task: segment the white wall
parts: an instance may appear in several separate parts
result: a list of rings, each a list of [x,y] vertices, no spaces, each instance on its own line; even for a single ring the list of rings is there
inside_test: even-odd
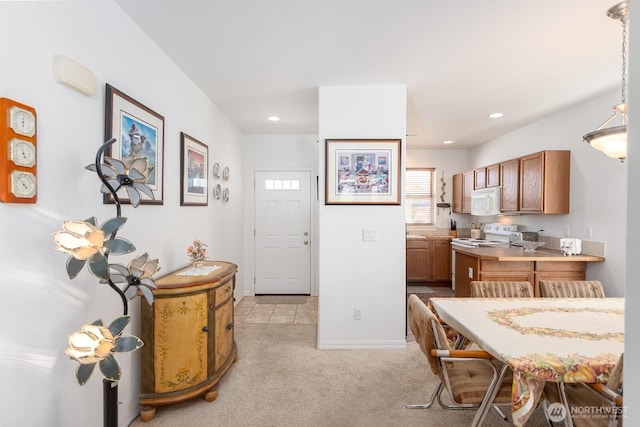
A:
[[[405,244],[404,211],[401,205],[376,206],[368,205],[324,205],[324,155],[326,139],[353,138],[401,139],[404,148],[406,113],[406,86],[322,86],[319,90],[319,165],[320,185],[319,226],[319,289],[318,348],[389,348],[405,346]],[[377,241],[362,241],[364,228],[377,230]],[[362,309],[362,320],[354,320],[354,308]],[[404,169],[404,152],[401,159]]]
[[[244,295],[255,295],[255,286],[253,280],[255,274],[254,249],[254,210],[254,173],[258,170],[311,170],[311,178],[312,216],[311,220],[314,230],[311,235],[312,249],[312,272],[311,295],[317,295],[315,264],[315,255],[317,248],[317,222],[315,216],[317,204],[316,183],[318,160],[318,135],[244,135],[244,188],[245,226],[244,245],[246,249],[244,259],[245,272],[243,287]]]
[[[100,372],[96,370],[86,386],[78,386],[75,377],[76,362],[64,356],[68,334],[100,317],[107,324],[123,313],[119,297],[84,270],[72,281],[66,276],[65,265],[68,256],[55,251],[51,234],[61,229],[62,219],[84,219],[93,215],[101,222],[116,215],[114,205],[103,205],[97,176],[83,168],[93,162],[104,135],[104,85],[108,82],[165,117],[164,202],[162,206],[143,205],[134,210],[130,205],[123,206],[123,215],[129,219],[118,235],[132,241],[138,249],[130,256],[110,257],[110,261],[126,264],[131,258],[145,252],[159,259],[164,274],[186,263],[185,249],[195,237],[208,243],[211,257],[241,264],[243,251],[242,242],[243,183],[241,134],[220,111],[148,38],[112,1],[80,2],[0,2],[3,65],[0,69],[0,95],[35,107],[38,114],[38,202],[34,205],[0,204],[0,283],[3,293],[0,303],[0,375],[4,384],[0,393],[0,426],[93,426],[102,424],[102,385]],[[180,207],[179,176],[179,131],[186,132],[209,146],[210,162],[218,161],[231,167],[231,201],[226,204],[209,199],[209,207]],[[67,55],[91,70],[96,78],[96,93],[89,98],[55,82],[51,70],[51,60],[57,54]],[[140,377],[138,353],[118,355],[123,375],[119,388],[120,425],[125,426],[137,415]],[[139,310],[137,301],[128,310],[134,318],[126,333],[139,333]]]

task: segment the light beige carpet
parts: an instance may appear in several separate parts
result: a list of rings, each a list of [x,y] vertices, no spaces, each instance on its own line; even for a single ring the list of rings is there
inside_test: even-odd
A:
[[[424,410],[405,410],[405,404],[425,403],[436,384],[436,380],[427,367],[427,362],[416,343],[410,343],[405,350],[316,350],[316,325],[236,324],[236,340],[239,350],[239,359],[218,385],[219,396],[216,401],[209,403],[200,398],[176,405],[159,407],[155,418],[146,424],[136,418],[130,426],[162,427],[187,426],[254,427],[330,427],[465,426],[470,425],[475,411],[446,411],[436,404],[432,408]],[[486,421],[485,426],[509,426],[513,424],[503,421],[492,410]],[[540,409],[539,409],[527,426],[546,426]]]

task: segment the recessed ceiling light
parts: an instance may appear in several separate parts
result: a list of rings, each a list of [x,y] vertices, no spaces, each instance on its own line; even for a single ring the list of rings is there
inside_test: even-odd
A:
[[[504,114],[503,113],[495,112],[497,113],[493,113],[489,115],[489,118],[498,118],[503,117]]]
[[[442,143],[444,144],[451,144],[455,141],[451,140],[447,140]]]
[[[267,119],[267,120],[275,122],[280,120],[281,119],[277,116],[269,116]]]

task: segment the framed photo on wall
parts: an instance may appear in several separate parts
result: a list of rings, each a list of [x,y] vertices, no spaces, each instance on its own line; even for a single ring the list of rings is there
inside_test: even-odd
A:
[[[144,158],[148,161],[146,170],[142,171],[147,178],[146,184],[153,191],[154,199],[143,198],[140,203],[145,204],[163,204],[164,117],[110,85],[106,83],[105,136],[105,140],[116,137],[116,142],[107,149],[105,155],[121,161],[126,165],[139,158]],[[125,190],[121,188],[117,194],[121,203],[130,203]],[[114,203],[113,197],[109,193],[104,195],[104,203]]]
[[[181,142],[180,155],[181,161],[180,172],[181,180],[180,184],[181,190],[181,206],[207,206],[208,202],[208,146],[183,132],[181,132],[180,137]]]
[[[385,204],[396,205],[400,204],[400,173],[401,139],[326,139],[325,204]]]

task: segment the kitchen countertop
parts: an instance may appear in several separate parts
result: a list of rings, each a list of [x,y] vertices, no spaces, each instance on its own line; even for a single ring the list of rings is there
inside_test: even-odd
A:
[[[451,240],[452,238],[451,236],[447,235],[424,235],[412,234],[408,234],[406,237],[407,240],[426,240],[424,239],[431,240]]]
[[[578,262],[582,261],[587,262],[601,262],[606,261],[604,257],[590,255],[584,254],[568,256],[563,256],[560,251],[540,248],[533,252],[524,252],[524,248],[504,245],[487,247],[471,248],[454,247],[455,251],[485,260],[506,261],[553,261]]]

